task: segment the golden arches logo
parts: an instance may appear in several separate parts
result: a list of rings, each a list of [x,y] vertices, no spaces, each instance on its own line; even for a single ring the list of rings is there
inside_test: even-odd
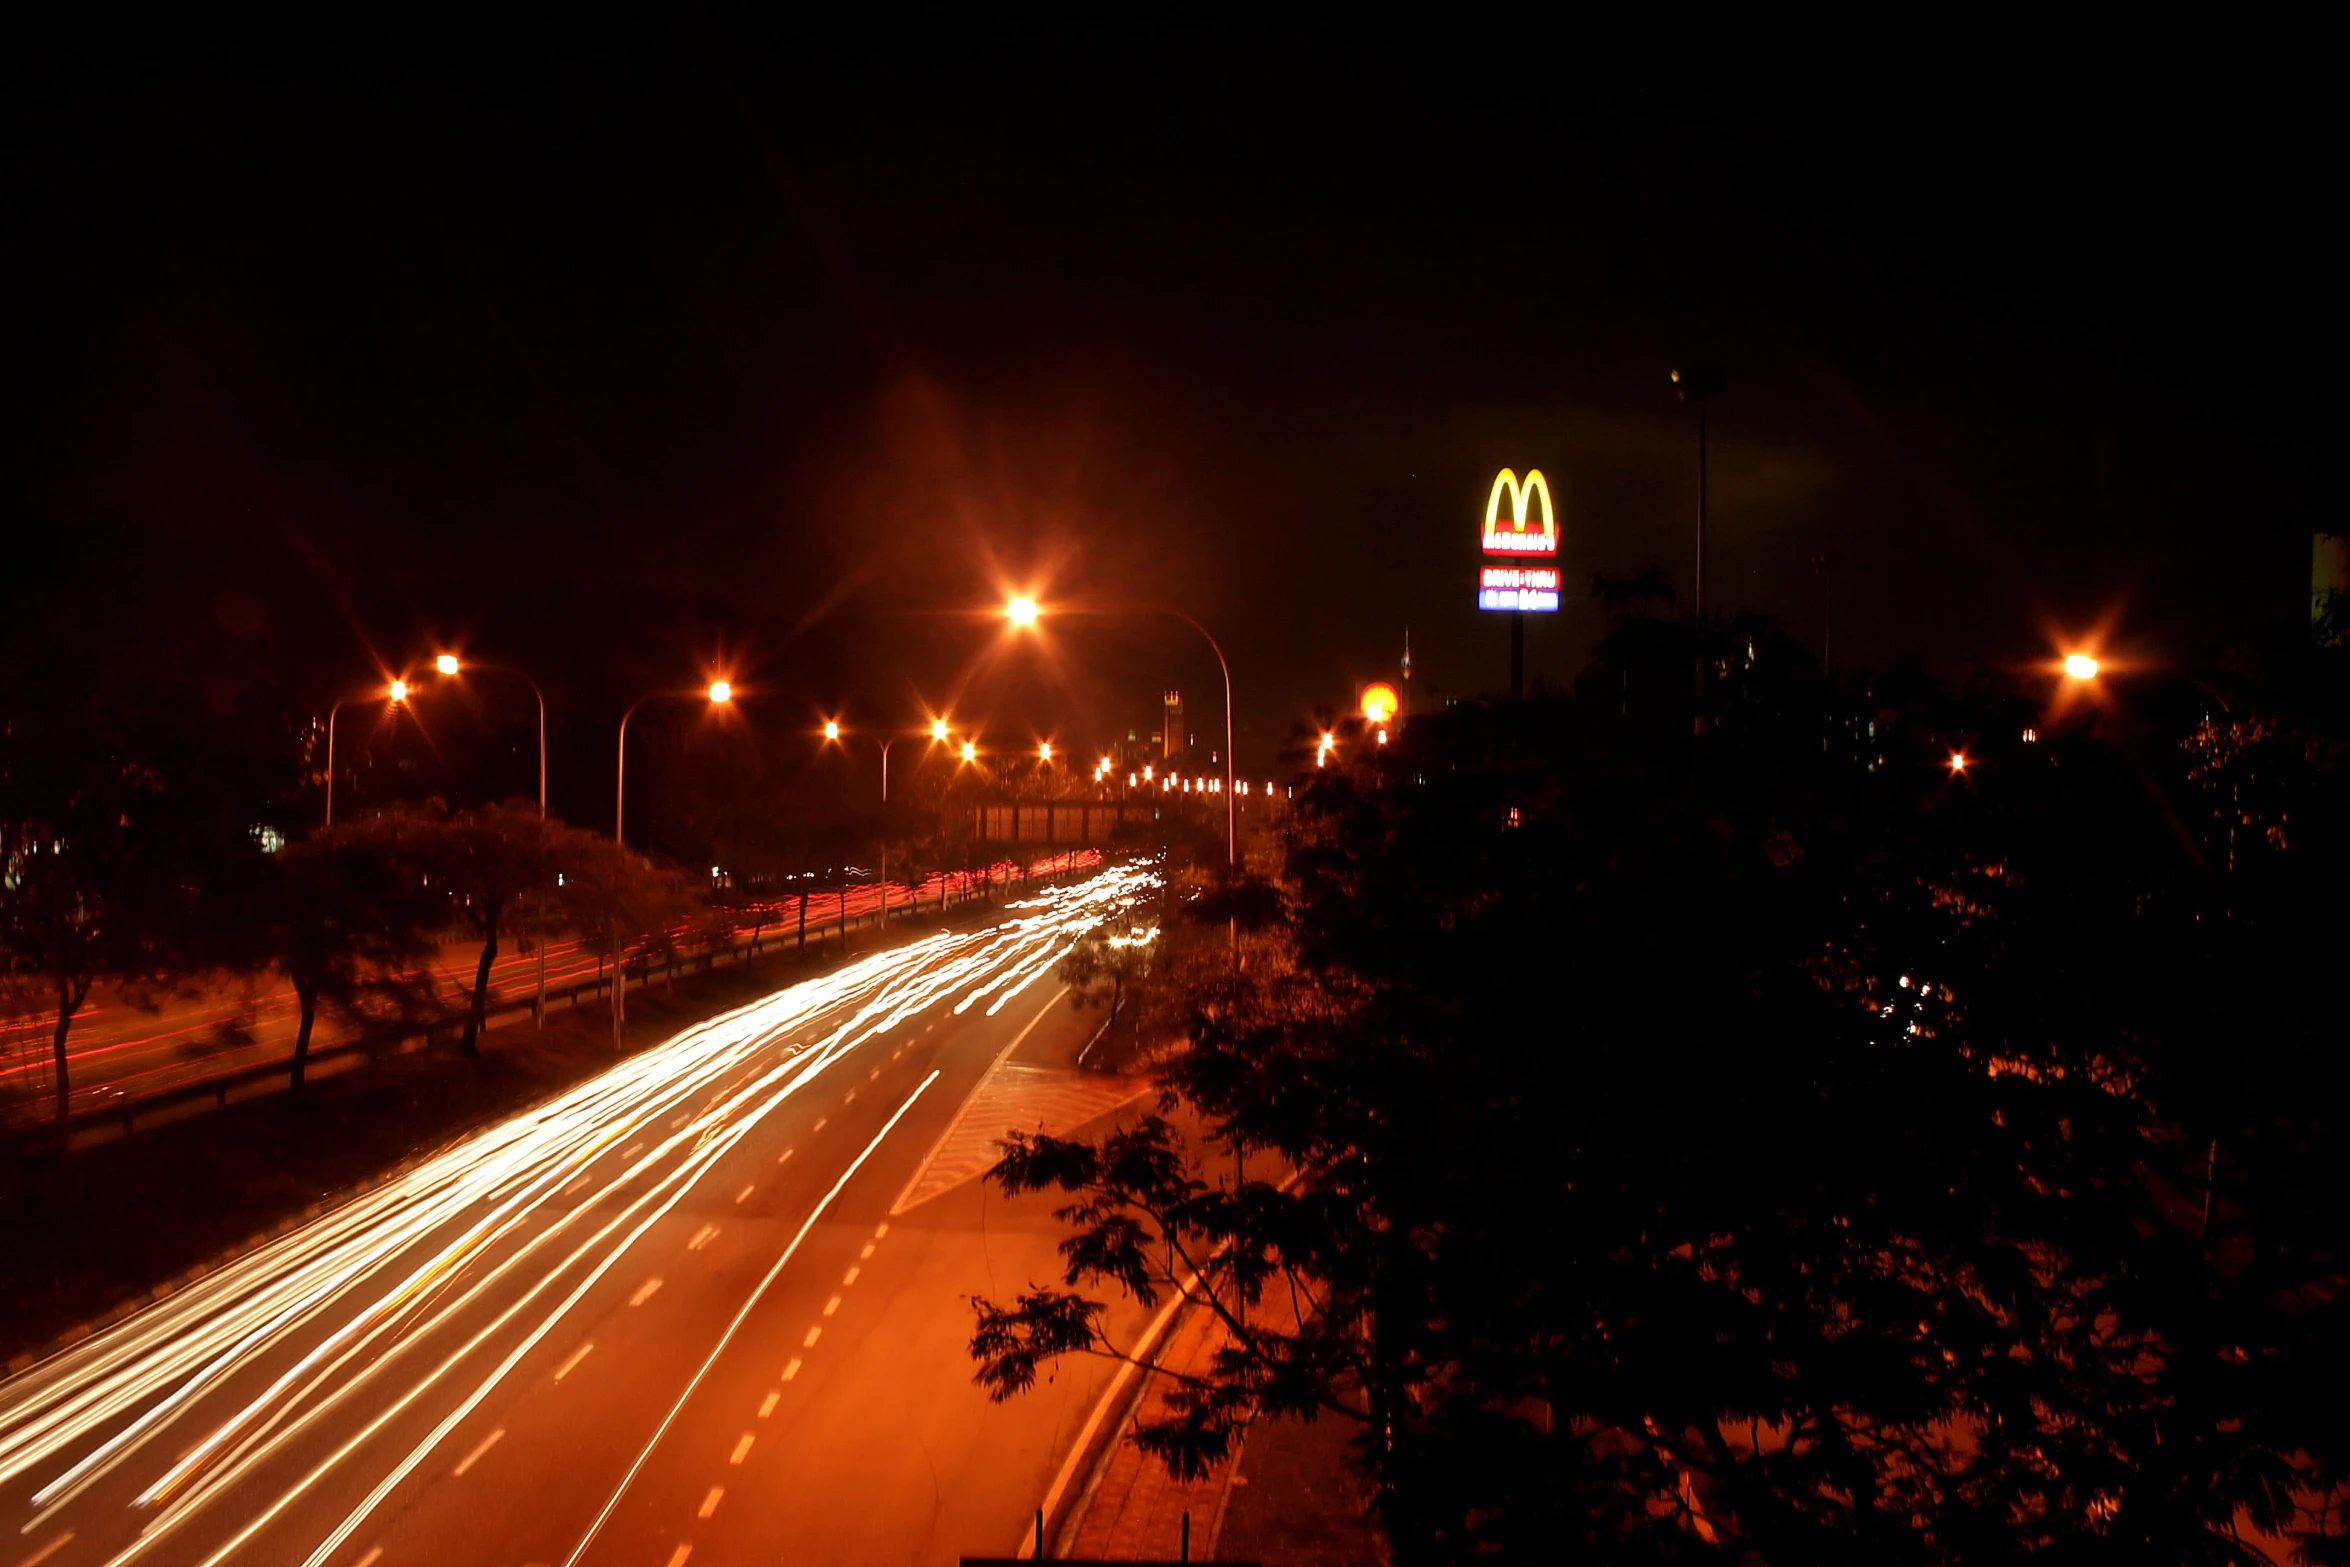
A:
[[[1488,554],[1521,555],[1556,555],[1557,533],[1549,487],[1540,469],[1529,469],[1522,482],[1511,468],[1502,469],[1490,490],[1482,531],[1482,546]],[[1529,498],[1539,500],[1539,528],[1528,530]],[[1510,498],[1511,518],[1506,524],[1501,520],[1500,507],[1505,490]]]

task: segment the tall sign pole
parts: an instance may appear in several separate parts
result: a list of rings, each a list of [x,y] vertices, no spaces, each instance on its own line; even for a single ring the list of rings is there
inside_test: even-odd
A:
[[[1558,532],[1547,482],[1539,469],[1529,469],[1522,483],[1512,469],[1502,469],[1491,488],[1479,538],[1485,559],[1479,569],[1478,608],[1510,613],[1510,692],[1513,702],[1524,700],[1524,617],[1526,613],[1556,613],[1560,605],[1560,573],[1557,567]],[[1505,492],[1511,502],[1506,520],[1500,506]]]

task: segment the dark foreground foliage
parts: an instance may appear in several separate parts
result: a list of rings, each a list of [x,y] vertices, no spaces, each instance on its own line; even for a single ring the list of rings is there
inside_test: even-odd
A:
[[[1060,1353],[1116,1353],[1084,1288],[1159,1298],[1190,1274],[1235,1343],[1140,1439],[1178,1470],[1197,1471],[1262,1413],[1345,1419],[1398,1562],[1562,1559],[1802,1563],[2254,1562],[2253,1538],[2294,1540],[2308,1562],[2350,1561],[2341,1531],[2350,1184],[2342,975],[2349,774],[2334,666],[2222,691],[2118,686],[2060,709],[2041,690],[1952,698],[1918,683],[1836,693],[1807,677],[1771,682],[1769,649],[1726,661],[1710,733],[1644,720],[1605,680],[1579,698],[1416,718],[1386,754],[1315,778],[1278,853],[1279,916],[1243,933],[1235,972],[1226,917],[1170,927],[1152,1004],[1189,1036],[1166,1085],[1222,1145],[1200,1159],[1164,1118],[1093,1144],[1019,1137],[996,1172],[1006,1187],[1071,1193],[1067,1285],[977,1307],[981,1381],[1008,1397]]]

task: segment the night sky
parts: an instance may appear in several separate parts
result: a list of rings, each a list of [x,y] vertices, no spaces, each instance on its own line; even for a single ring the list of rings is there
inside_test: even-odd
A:
[[[1687,588],[1696,504],[1696,420],[1666,382],[1676,361],[1718,360],[1730,384],[1713,411],[1713,607],[1771,613],[1815,644],[1832,594],[1838,665],[1918,656],[1945,673],[2047,656],[2051,637],[2103,624],[2138,658],[2184,662],[2306,611],[2310,527],[2340,516],[2318,493],[2320,417],[2335,397],[2317,322],[2331,185],[2315,95],[2221,61],[2075,59],[1920,82],[1903,69],[1709,90],[1631,88],[1597,47],[1500,48],[1134,35],[820,43],[678,12],[634,35],[387,51],[356,38],[302,55],[19,53],[4,63],[5,489],[20,625],[103,627],[107,646],[215,686],[270,679],[329,694],[454,639],[536,669],[565,713],[604,726],[626,696],[723,667],[794,725],[824,710],[898,723],[950,698],[1006,736],[1147,728],[1158,688],[1182,684],[1202,735],[1216,717],[1211,662],[1179,626],[1063,619],[1040,655],[966,613],[1019,585],[1050,599],[1175,602],[1223,634],[1240,684],[1243,765],[1266,763],[1289,724],[1392,668],[1410,626],[1418,689],[1467,696],[1505,680],[1505,627],[1472,609],[1476,519],[1495,468],[1542,466],[1562,501],[1568,610],[1529,634],[1531,674],[1568,681],[1600,628],[1589,579],[1659,565]]]

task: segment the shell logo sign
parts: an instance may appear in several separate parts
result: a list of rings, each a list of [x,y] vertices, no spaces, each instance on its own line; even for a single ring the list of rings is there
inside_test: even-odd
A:
[[[1484,554],[1514,561],[1556,557],[1558,534],[1548,483],[1539,469],[1529,469],[1522,482],[1512,469],[1502,469],[1490,490],[1480,537]],[[1480,567],[1478,606],[1486,610],[1556,612],[1559,607],[1560,573],[1555,566],[1486,563]],[[1505,492],[1509,499],[1509,515],[1505,521],[1501,508]],[[1537,513],[1537,526],[1529,527],[1529,510]]]
[[[1374,724],[1384,724],[1394,718],[1400,710],[1400,697],[1393,685],[1385,682],[1374,682],[1364,687],[1359,696],[1360,710],[1365,719]]]

